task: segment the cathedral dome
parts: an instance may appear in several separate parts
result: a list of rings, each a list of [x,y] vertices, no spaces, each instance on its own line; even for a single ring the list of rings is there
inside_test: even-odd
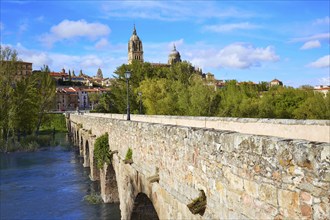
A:
[[[176,46],[174,45],[173,49],[169,55],[168,63],[171,64],[178,62],[181,62],[181,58],[180,53],[176,50]]]
[[[169,56],[174,57],[180,56],[180,53],[176,50],[176,46],[174,44],[174,47]]]

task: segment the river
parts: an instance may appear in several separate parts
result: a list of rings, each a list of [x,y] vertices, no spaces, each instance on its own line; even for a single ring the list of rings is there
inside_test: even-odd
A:
[[[119,204],[91,204],[84,200],[85,195],[89,195],[93,192],[99,193],[99,186],[98,182],[92,182],[89,178],[89,169],[83,167],[81,160],[77,153],[69,149],[65,134],[57,134],[56,139],[59,144],[57,147],[48,147],[36,152],[21,152],[5,154],[0,154],[0,220],[8,220],[17,219],[21,220],[28,219],[34,220],[63,219],[78,219],[76,220],[93,219],[99,220],[108,219],[120,219],[120,215]]]

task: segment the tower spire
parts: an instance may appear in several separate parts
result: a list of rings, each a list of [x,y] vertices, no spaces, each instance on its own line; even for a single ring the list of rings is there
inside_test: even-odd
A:
[[[138,34],[136,32],[135,24],[134,23],[133,35],[134,35]]]

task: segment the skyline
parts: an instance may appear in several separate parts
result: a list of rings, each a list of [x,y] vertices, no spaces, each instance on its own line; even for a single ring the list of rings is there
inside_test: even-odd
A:
[[[166,63],[174,43],[181,55],[181,59],[188,61],[205,72],[213,73],[216,79],[260,82],[261,81],[270,81],[276,78],[282,81],[286,85],[297,87],[301,85],[329,85],[330,57],[330,36],[329,1],[223,1],[115,1],[13,1],[3,0],[0,4],[1,17],[0,21],[1,45],[16,49],[22,60],[33,63],[33,69],[38,71],[45,63],[52,71],[59,72],[63,68],[79,73],[81,68],[86,75],[95,76],[98,68],[102,69],[104,77],[112,77],[114,69],[127,62],[127,44],[135,24],[138,36],[142,39],[145,62]]]

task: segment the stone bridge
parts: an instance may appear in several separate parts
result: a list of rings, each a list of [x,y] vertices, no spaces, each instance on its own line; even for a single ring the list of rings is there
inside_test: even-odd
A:
[[[249,119],[192,117],[154,116],[131,115],[131,121],[125,121],[125,115],[107,114],[67,114],[67,123],[74,145],[78,147],[80,154],[84,159],[83,166],[89,167],[91,181],[100,180],[102,198],[104,202],[120,202],[121,219],[288,219],[329,219],[330,213],[330,125],[330,121]],[[106,165],[101,169],[97,168],[94,157],[94,145],[96,138],[108,132],[109,138],[109,151],[114,152],[111,163]],[[133,149],[132,162],[126,163],[125,156],[129,148]]]

